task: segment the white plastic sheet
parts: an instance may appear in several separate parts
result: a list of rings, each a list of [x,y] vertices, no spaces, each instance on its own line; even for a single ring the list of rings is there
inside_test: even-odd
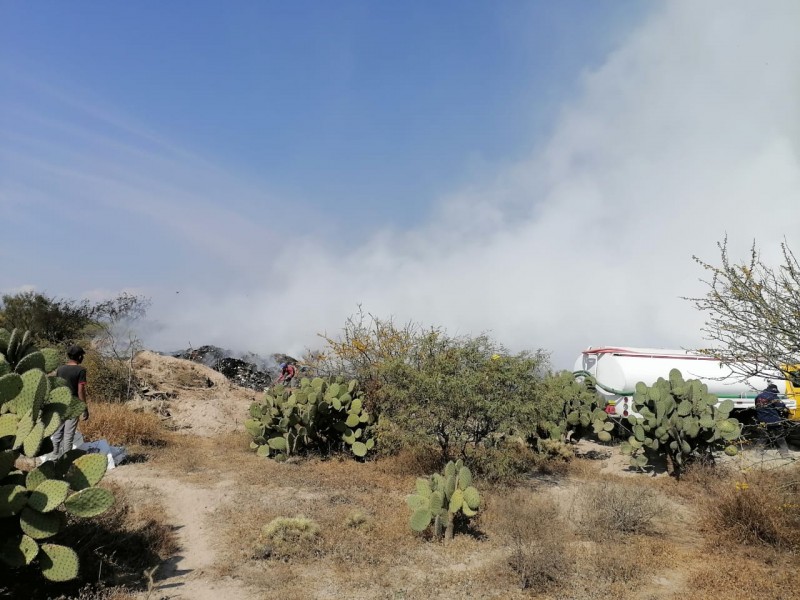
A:
[[[75,438],[73,441],[73,448],[84,450],[88,453],[97,453],[105,455],[108,460],[108,470],[113,469],[123,461],[128,456],[125,447],[121,446],[112,446],[104,439],[90,442],[86,442],[80,432],[76,432]]]

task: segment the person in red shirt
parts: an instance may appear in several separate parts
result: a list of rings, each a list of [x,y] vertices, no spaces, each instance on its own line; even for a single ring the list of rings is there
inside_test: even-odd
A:
[[[276,383],[280,384],[289,385],[295,376],[297,372],[296,366],[291,363],[283,362],[280,366],[281,371]]]

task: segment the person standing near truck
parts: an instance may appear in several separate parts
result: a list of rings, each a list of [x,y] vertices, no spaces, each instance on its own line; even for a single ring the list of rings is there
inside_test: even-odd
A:
[[[788,458],[789,456],[788,446],[785,437],[784,424],[787,411],[787,407],[779,398],[777,385],[770,383],[765,390],[758,394],[755,400],[755,406],[757,419],[760,424],[765,427],[771,439],[778,448],[781,457]]]
[[[80,346],[74,345],[67,350],[68,362],[57,369],[55,375],[65,380],[73,397],[78,399],[87,405],[86,384],[86,369],[81,364],[86,353]],[[78,418],[65,420],[52,436],[53,450],[50,456],[55,459],[72,449],[74,439],[77,428]],[[87,420],[89,416],[88,405],[81,416],[81,420]]]

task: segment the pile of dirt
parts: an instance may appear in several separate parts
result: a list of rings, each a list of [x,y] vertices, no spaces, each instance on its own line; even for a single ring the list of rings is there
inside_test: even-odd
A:
[[[220,372],[209,367],[189,360],[163,355],[149,351],[142,351],[135,357],[133,365],[136,378],[139,384],[139,402],[149,409],[169,417],[174,427],[179,430],[185,430],[196,435],[207,436],[241,429],[250,404],[260,395],[253,390],[237,385]]]

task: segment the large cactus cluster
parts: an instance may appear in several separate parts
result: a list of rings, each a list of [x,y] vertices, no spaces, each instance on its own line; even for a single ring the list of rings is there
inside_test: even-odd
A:
[[[565,438],[568,432],[572,432],[571,439],[578,439],[590,428],[601,442],[611,442],[614,425],[608,418],[608,414],[598,405],[596,394],[577,393],[572,395],[565,400],[564,407],[559,420],[545,422],[543,428],[550,439],[556,440]]]
[[[455,518],[460,515],[469,518],[476,515],[480,505],[480,496],[478,491],[472,484],[472,476],[470,470],[464,466],[462,460],[448,462],[442,474],[436,473],[428,478],[418,478],[416,482],[416,492],[407,497],[407,505],[411,509],[410,528],[420,533],[432,525],[435,538],[444,538],[449,541],[453,538]]]
[[[29,471],[24,469],[35,465],[35,459],[47,453],[52,447],[48,439],[59,427],[64,420],[77,417],[84,411],[85,405],[73,397],[63,381],[46,375],[58,366],[58,352],[51,349],[39,351],[33,345],[30,332],[0,330],[0,563],[7,568],[17,569],[36,564],[46,578],[53,581],[67,581],[77,577],[79,567],[77,554],[72,548],[45,541],[56,537],[65,526],[67,513],[80,517],[92,517],[101,514],[113,505],[114,497],[109,491],[95,486],[104,476],[107,466],[107,457],[74,450],[66,453],[56,461],[45,462]]]
[[[638,382],[633,399],[636,414],[629,416],[628,421],[632,429],[632,435],[621,446],[622,452],[631,455],[631,465],[641,468],[646,467],[655,455],[666,454],[671,461],[673,468],[678,474],[690,459],[710,456],[715,449],[723,449],[727,455],[735,455],[738,449],[733,443],[740,435],[740,423],[729,415],[735,404],[729,399],[719,403],[717,397],[709,393],[706,385],[697,380],[684,381],[680,371],[674,369],[669,372],[669,381],[661,378],[651,387]]]
[[[249,410],[250,418],[245,421],[245,428],[253,439],[250,446],[259,456],[268,457],[284,462],[290,455],[315,450],[326,453],[345,447],[350,449],[355,456],[364,457],[374,446],[374,439],[368,437],[367,428],[372,422],[371,416],[364,407],[364,396],[356,380],[346,381],[340,377],[327,379],[319,378],[302,378],[299,388],[275,387],[265,394],[263,402],[253,403]]]

